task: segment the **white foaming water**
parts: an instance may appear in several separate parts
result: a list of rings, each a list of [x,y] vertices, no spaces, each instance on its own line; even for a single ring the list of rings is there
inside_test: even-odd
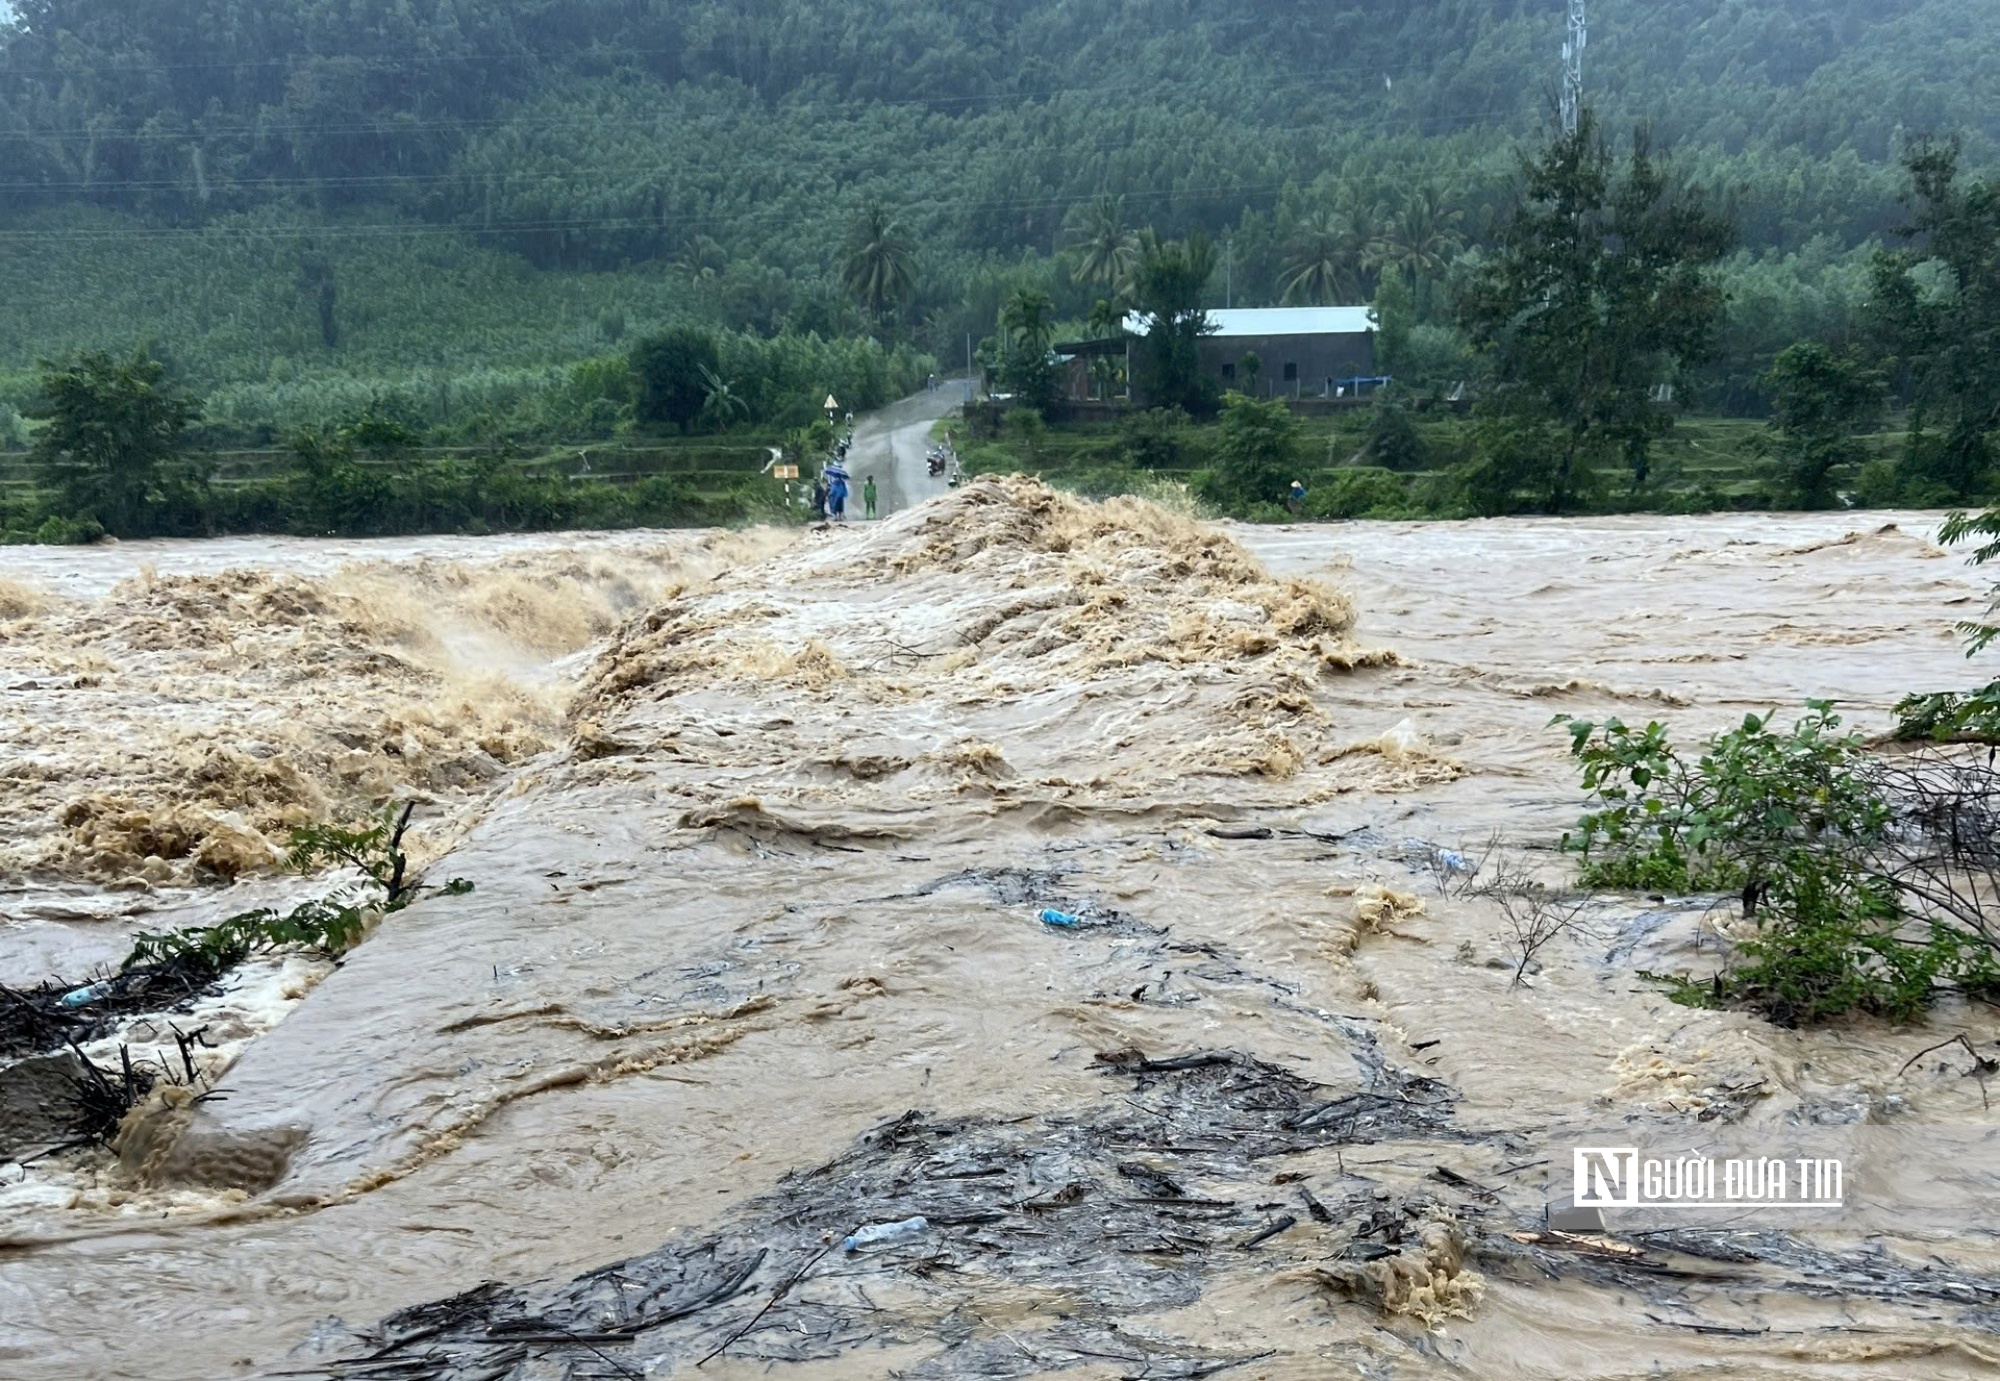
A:
[[[194,1110],[178,1177],[131,1186],[84,1162],[0,1198],[13,1223],[0,1344],[10,1375],[210,1376],[239,1357],[275,1370],[333,1314],[351,1326],[488,1281],[566,1280],[695,1231],[766,1240],[760,1197],[907,1111],[976,1124],[995,1164],[1012,1164],[1031,1128],[1126,1117],[1133,1159],[1184,1154],[1151,1131],[1119,1052],[1237,1051],[1338,1096],[1407,1070],[1451,1090],[1450,1135],[1337,1139],[1230,1172],[1181,1169],[1189,1194],[1300,1222],[1264,1244],[1168,1258],[1195,1283],[1179,1303],[1123,1312],[1093,1279],[1024,1271],[870,1277],[873,1342],[830,1351],[792,1374],[856,1378],[944,1361],[945,1333],[1074,1364],[1079,1317],[1206,1355],[1272,1353],[1242,1373],[1515,1376],[1981,1374],[1991,1350],[1978,1320],[1861,1292],[1830,1299],[1802,1272],[1664,1259],[1673,1299],[1601,1273],[1528,1269],[1515,1241],[1554,1190],[1531,1147],[1552,1128],[1635,1123],[1667,1137],[1824,1119],[1962,1128],[1987,1118],[1974,1082],[1901,1063],[1939,1035],[1862,1022],[1802,1033],[1673,1005],[1634,975],[1713,962],[1697,908],[1608,905],[1606,943],[1554,945],[1516,986],[1489,901],[1438,893],[1417,846],[1476,853],[1489,834],[1543,847],[1574,820],[1578,794],[1554,713],[1665,719],[1683,742],[1757,711],[1830,694],[1867,730],[1903,692],[1969,680],[1950,626],[1984,587],[1929,544],[1935,515],[1855,514],[1207,529],[1131,504],[1084,508],[1024,485],[979,484],[872,529],[819,536],[416,544],[354,576],[354,544],[250,544],[187,556],[253,575],[159,594],[158,582],[220,574],[158,560],[153,594],[83,575],[5,674],[49,686],[10,706],[12,749],[60,769],[21,787],[7,842],[41,882],[8,898],[190,896],[101,890],[138,845],[182,843],[202,812],[262,789],[271,826],[309,794],[246,768],[245,721],[329,806],[390,789],[429,792],[446,870],[478,886],[404,911],[302,997],[303,974],[266,966],[217,999],[213,1019],[242,1032],[220,1076],[228,1098]],[[132,745],[205,738],[234,776],[192,750],[138,769],[76,737],[62,675],[150,701],[143,717],[100,716]],[[1044,1232],[1141,1191],[1051,1164],[1036,1207],[1004,1210]],[[1938,1255],[1969,1278],[2000,1274],[1991,1239],[1964,1232],[1886,1244],[1899,1260]],[[1412,1206],[1395,1270],[1345,1250],[1366,1205]],[[202,1183],[205,1153],[293,1146],[268,1187]],[[235,654],[161,631],[183,607],[195,621],[236,620]],[[102,810],[48,824],[75,795],[143,801],[149,824]],[[976,1229],[932,1213],[925,1241],[966,1251]],[[748,1319],[780,1281],[761,1276],[709,1341]],[[1952,1008],[1941,1019],[1991,1044],[1991,1014]],[[703,1374],[765,1374],[766,1362],[720,1357]],[[1300,1182],[1336,1211],[1324,1226],[1298,1206]],[[95,932],[137,920],[17,922]],[[550,603],[522,607],[519,580],[547,587]],[[284,671],[307,652],[312,684]]]

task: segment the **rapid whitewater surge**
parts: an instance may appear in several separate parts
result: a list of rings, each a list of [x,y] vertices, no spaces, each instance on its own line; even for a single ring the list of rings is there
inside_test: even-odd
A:
[[[36,684],[9,721],[10,754],[69,771],[22,778],[5,821],[19,898],[180,897],[187,881],[246,896],[287,822],[417,790],[471,895],[421,901],[229,1049],[224,1100],[153,1108],[130,1128],[124,1168],[83,1165],[0,1200],[0,1370],[31,1377],[671,1375],[701,1375],[922,1376],[1982,1376],[1999,1364],[2000,1251],[1975,1211],[1743,1239],[1725,1250],[1683,1238],[1554,1246],[1536,1235],[1579,1135],[1672,1139],[1813,1125],[1881,1136],[1926,1184],[1981,1187],[1947,1152],[1992,1124],[1977,1082],[1903,1061],[1952,1029],[1992,1042],[1991,1015],[1949,1008],[1918,1032],[1859,1022],[1809,1034],[1670,1005],[1636,975],[1699,965],[1703,906],[1606,902],[1590,941],[1555,946],[1517,987],[1493,908],[1438,874],[1440,849],[1522,848],[1537,869],[1577,805],[1552,713],[1667,717],[1684,737],[1822,692],[1873,723],[1902,689],[1965,679],[1949,626],[1981,588],[1905,515],[1216,529],[1132,500],[1088,505],[1018,480],[982,482],[863,530],[673,541],[318,570],[158,573],[89,599],[32,578],[0,588],[10,675]],[[904,1246],[843,1252],[847,1233],[921,1213],[927,1224]],[[148,753],[95,742],[85,713]]]
[[[8,690],[0,744],[9,771],[0,807],[0,886],[94,884],[132,892],[274,872],[291,826],[354,818],[395,795],[448,805],[464,800],[560,737],[566,696],[552,663],[590,644],[680,579],[729,561],[743,538],[574,556],[550,551],[472,565],[441,560],[350,565],[323,577],[262,568],[164,574],[147,568],[96,598],[69,598],[14,579],[0,586],[0,680]]]

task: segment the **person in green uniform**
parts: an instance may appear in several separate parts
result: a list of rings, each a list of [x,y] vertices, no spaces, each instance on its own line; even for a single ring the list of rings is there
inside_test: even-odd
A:
[[[872,519],[876,516],[877,494],[877,487],[873,475],[866,476],[863,489],[864,513],[866,518]]]

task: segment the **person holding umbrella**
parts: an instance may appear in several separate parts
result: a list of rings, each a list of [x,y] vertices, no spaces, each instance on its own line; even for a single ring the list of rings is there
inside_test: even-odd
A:
[[[849,485],[849,473],[840,459],[836,457],[823,468],[821,476],[827,487],[827,514],[832,521],[845,523],[845,506]]]

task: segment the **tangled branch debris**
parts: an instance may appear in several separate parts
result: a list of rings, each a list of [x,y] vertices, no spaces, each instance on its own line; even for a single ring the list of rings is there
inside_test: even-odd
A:
[[[1520,856],[1482,857],[1485,878],[1475,893],[1493,900],[1503,919],[1502,942],[1516,959],[1511,982],[1519,985],[1540,952],[1554,941],[1569,934],[1588,938],[1594,933],[1585,915],[1592,901],[1587,894],[1552,889],[1541,883]]]
[[[1304,1236],[1296,1217],[1257,1206],[1271,1191],[1267,1160],[1322,1148],[1387,1140],[1454,1139],[1451,1091],[1435,1080],[1386,1068],[1371,1045],[1356,1053],[1369,1085],[1339,1093],[1237,1051],[1203,1051],[1159,1060],[1131,1050],[1099,1057],[1104,1076],[1126,1086],[1092,1109],[1022,1121],[907,1113],[866,1134],[840,1158],[789,1177],[721,1233],[678,1241],[555,1287],[485,1288],[389,1317],[356,1337],[355,1354],[326,1362],[324,1376],[417,1378],[528,1377],[531,1357],[602,1363],[609,1351],[642,1342],[649,1358],[691,1363],[720,1353],[761,1361],[823,1361],[865,1345],[943,1343],[908,1375],[1032,1376],[1112,1355],[1155,1377],[1203,1377],[1254,1359],[1124,1330],[1119,1320],[1193,1303],[1220,1264]],[[1367,1187],[1312,1213],[1315,1250],[1369,1263],[1430,1250],[1416,1223],[1443,1211],[1433,1203],[1386,1207]],[[964,1308],[996,1281],[1064,1287],[1069,1317],[1003,1337],[982,1334]],[[812,1268],[859,1225],[921,1218],[928,1225],[916,1239],[846,1253],[839,1270]],[[870,1302],[869,1285],[889,1279],[924,1303],[895,1311]]]

